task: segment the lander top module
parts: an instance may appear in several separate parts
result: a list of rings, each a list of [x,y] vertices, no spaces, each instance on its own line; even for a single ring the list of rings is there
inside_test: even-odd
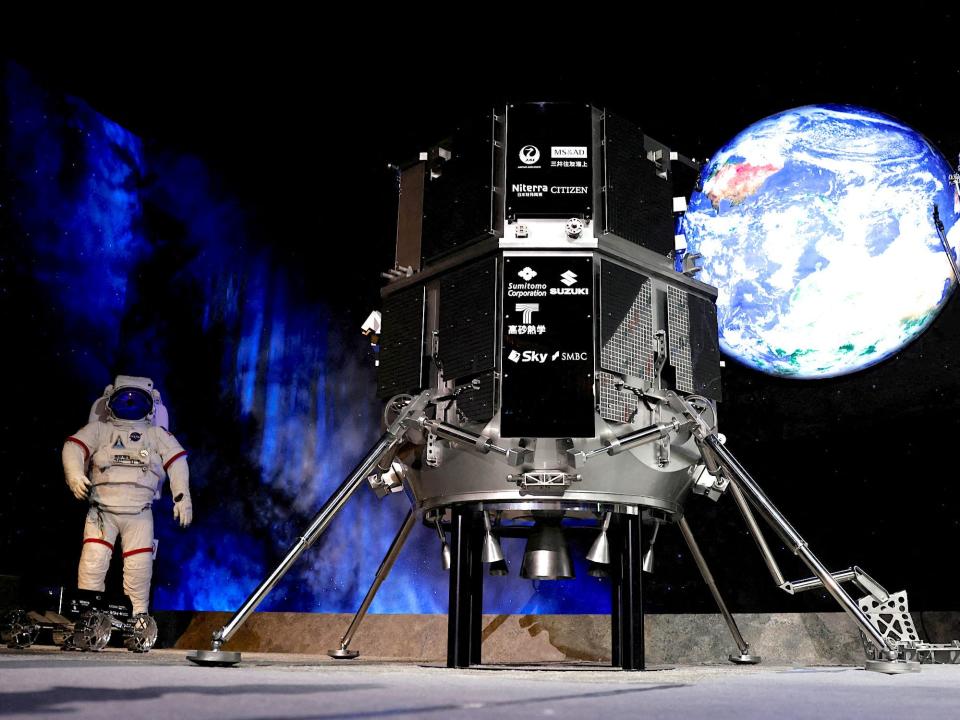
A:
[[[380,336],[378,394],[386,403],[384,435],[320,511],[283,560],[212,639],[212,648],[189,656],[198,664],[234,664],[241,656],[222,648],[299,555],[319,537],[356,489],[366,482],[382,497],[406,488],[414,505],[334,657],[355,657],[348,643],[417,517],[436,528],[451,569],[447,665],[461,667],[479,663],[483,563],[495,574],[507,572],[497,538],[502,535],[528,537],[521,576],[545,579],[569,577],[572,571],[563,538],[572,523],[592,522],[600,532],[587,556],[592,571],[611,576],[613,664],[626,669],[644,669],[641,576],[660,523],[677,524],[738,645],[732,662],[757,663],[726,607],[683,516],[690,495],[733,496],[777,584],[790,593],[823,586],[860,627],[870,668],[894,673],[914,668],[924,649],[898,596],[892,596],[858,568],[831,574],[726,447],[717,430],[716,403],[722,399],[714,288],[698,281],[693,259],[676,257],[673,217],[684,208],[673,187],[693,187],[697,164],[643,134],[634,124],[605,110],[578,103],[530,103],[498,108],[438,144],[401,170],[395,266],[383,291],[382,326],[373,318],[364,329]],[[807,580],[786,582],[758,526],[755,509],[814,574]],[[841,586],[849,580],[868,594],[858,604]],[[898,622],[881,622],[893,612]]]

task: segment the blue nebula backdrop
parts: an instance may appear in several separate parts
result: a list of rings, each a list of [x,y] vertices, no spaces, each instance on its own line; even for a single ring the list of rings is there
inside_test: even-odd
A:
[[[0,315],[4,322],[4,409],[0,417],[0,575],[20,576],[22,587],[74,584],[85,509],[64,486],[59,456],[64,437],[82,425],[91,402],[117,372],[154,376],[171,412],[172,430],[189,449],[196,520],[185,532],[173,526],[169,494],[154,505],[160,543],[154,583],[154,608],[233,610],[272,566],[379,433],[374,371],[358,326],[378,302],[378,273],[392,262],[397,188],[386,164],[415,156],[493,98],[530,99],[531,92],[567,101],[576,87],[681,151],[702,158],[763,116],[826,99],[882,109],[929,136],[952,159],[960,147],[960,136],[943,97],[942,58],[929,56],[907,66],[896,53],[846,53],[840,66],[812,64],[804,53],[753,67],[743,82],[705,84],[690,113],[590,68],[536,79],[484,63],[432,67],[437,83],[399,83],[393,74],[333,74],[318,113],[314,48],[306,43],[293,56],[265,58],[242,50],[230,55],[231,73],[188,52],[120,55],[112,45],[99,63],[85,44],[69,66],[51,55],[0,66]],[[942,550],[960,543],[960,489],[942,455],[960,429],[960,305],[953,296],[921,336],[887,359],[861,372],[800,383],[730,362],[724,370],[721,422],[731,448],[832,569],[860,565],[892,591],[907,587],[914,609],[955,609],[958,595],[942,573]],[[265,602],[264,610],[354,611],[407,508],[401,496],[378,501],[364,489]],[[772,582],[729,497],[715,504],[697,497],[685,514],[734,612],[836,611],[825,591],[786,596]],[[583,571],[583,546],[572,548],[578,579],[534,584],[517,578],[522,541],[504,542],[513,575],[486,579],[483,608],[490,613],[607,612],[607,587]],[[373,608],[375,612],[446,612],[447,590],[434,533],[418,526]],[[656,574],[643,577],[647,612],[716,612],[715,606],[674,527],[664,527],[657,538]],[[701,71],[697,55],[658,54],[648,71],[674,77],[685,61],[691,76]],[[808,574],[772,533],[767,538],[792,578]],[[905,498],[922,512],[922,530],[897,510]],[[900,543],[905,521],[919,540]],[[107,582],[119,590],[119,562]],[[384,67],[396,65],[386,42]]]
[[[11,320],[11,358],[18,382],[7,398],[26,413],[26,447],[2,450],[15,479],[4,490],[11,515],[4,524],[4,572],[55,585],[74,583],[85,506],[70,498],[59,467],[59,449],[64,437],[84,424],[89,405],[116,373],[152,376],[170,411],[170,429],[189,451],[195,522],[185,531],[172,522],[169,490],[154,506],[159,550],[154,571],[153,610],[234,610],[277,561],[378,435],[381,407],[375,398],[374,370],[357,328],[346,325],[317,290],[307,269],[274,248],[262,218],[253,218],[198,158],[144,141],[74,97],[46,90],[22,68],[12,63],[3,68],[7,196],[3,218],[12,242],[4,253],[4,308]],[[352,612],[359,604],[408,507],[403,495],[380,501],[362,490],[261,606],[263,610]],[[447,607],[447,581],[433,530],[418,527],[371,609],[382,613],[444,613]],[[534,583],[511,576],[486,582],[486,612],[609,612],[609,590],[605,582],[587,576],[579,548],[578,581]],[[520,567],[522,542],[504,542],[514,572]],[[376,296],[351,299],[375,308]],[[115,565],[109,582],[116,588],[120,575]]]

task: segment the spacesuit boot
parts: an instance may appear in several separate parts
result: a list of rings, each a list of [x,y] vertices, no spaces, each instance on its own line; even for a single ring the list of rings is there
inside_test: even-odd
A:
[[[146,651],[156,639],[156,623],[147,615],[154,552],[152,502],[159,496],[163,478],[168,475],[174,499],[174,518],[185,528],[192,520],[192,505],[189,492],[189,472],[184,449],[167,429],[153,424],[158,416],[165,416],[159,395],[148,378],[120,376],[105,392],[106,401],[95,403],[94,408],[100,408],[89,423],[65,441],[62,456],[67,484],[78,499],[88,499],[90,507],[84,529],[83,545],[78,571],[78,588],[103,591],[112,553],[118,536],[122,544],[124,565],[123,586],[132,603],[134,618],[130,627],[140,630],[132,650]]]

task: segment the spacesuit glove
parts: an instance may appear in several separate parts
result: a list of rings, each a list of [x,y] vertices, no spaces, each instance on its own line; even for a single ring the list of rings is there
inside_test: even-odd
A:
[[[185,528],[191,524],[193,518],[191,497],[188,493],[183,493],[175,498],[173,509],[173,515],[174,519],[179,521],[180,526]]]
[[[79,473],[72,473],[66,476],[66,480],[69,488],[74,495],[79,500],[85,500],[90,492],[91,482],[86,475]]]

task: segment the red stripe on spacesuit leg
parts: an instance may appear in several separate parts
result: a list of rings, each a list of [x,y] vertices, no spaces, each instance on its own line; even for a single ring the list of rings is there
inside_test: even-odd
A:
[[[187,451],[181,451],[168,460],[163,466],[165,471],[169,468],[171,464],[181,457],[187,455]]]
[[[148,552],[153,552],[153,547],[147,547],[145,548],[135,549],[123,553],[123,558],[126,558],[132,555]]]
[[[83,449],[84,453],[84,461],[86,462],[90,455],[90,451],[86,444],[77,438],[72,436],[67,438],[67,442],[72,442],[77,444]]]
[[[95,538],[86,538],[83,542],[84,544],[89,543],[95,543],[104,545],[108,547],[112,551],[114,548],[113,544],[101,539]]]

